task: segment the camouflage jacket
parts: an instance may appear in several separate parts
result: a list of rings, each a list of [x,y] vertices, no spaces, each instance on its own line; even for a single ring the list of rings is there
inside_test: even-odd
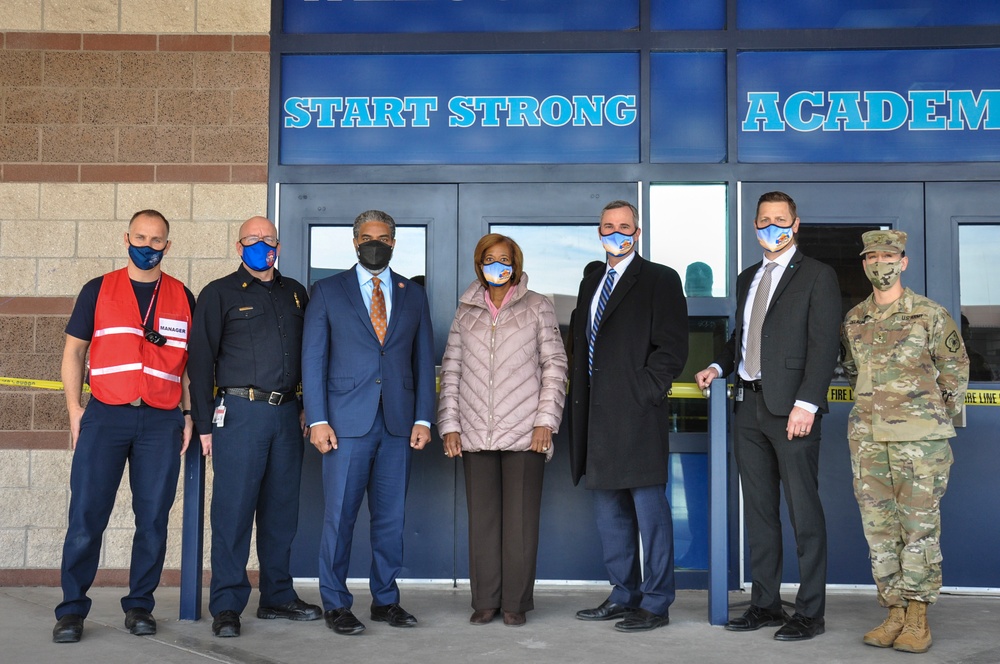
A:
[[[848,439],[864,441],[912,441],[946,439],[956,436],[951,419],[960,412],[967,388],[969,372],[969,358],[955,322],[941,305],[906,288],[902,296],[882,313],[870,296],[847,313],[842,330],[843,366],[855,393],[855,403],[848,422]]]

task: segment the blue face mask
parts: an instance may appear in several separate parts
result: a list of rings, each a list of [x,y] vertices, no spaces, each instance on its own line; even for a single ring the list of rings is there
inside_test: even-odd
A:
[[[601,236],[602,245],[607,254],[614,257],[620,257],[629,253],[634,245],[634,239],[633,235],[629,235],[618,232],[614,232]]]
[[[511,266],[498,261],[482,265],[482,272],[487,282],[490,286],[497,287],[503,286],[512,278],[513,271]]]
[[[263,241],[259,241],[254,244],[249,246],[243,246],[242,253],[242,260],[252,271],[263,272],[273,267],[277,257],[277,247],[272,247]]]
[[[165,249],[157,250],[149,246],[136,247],[129,242],[128,254],[134,265],[139,269],[144,271],[152,269],[159,264],[164,254]]]
[[[763,228],[756,229],[756,234],[759,242],[763,248],[769,252],[778,252],[791,242],[794,234],[792,229],[794,225],[787,227],[781,227],[773,224]]]

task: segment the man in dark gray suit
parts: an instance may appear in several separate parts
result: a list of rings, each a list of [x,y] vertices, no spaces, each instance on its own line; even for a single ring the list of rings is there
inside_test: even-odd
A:
[[[753,631],[765,626],[781,626],[774,638],[790,642],[809,639],[824,632],[825,589],[827,558],[825,518],[818,490],[818,469],[821,415],[827,411],[827,393],[839,351],[840,290],[834,269],[799,252],[794,239],[800,222],[793,199],[781,191],[761,195],[754,220],[755,233],[764,249],[764,260],[744,270],[737,279],[737,306],[735,331],[716,362],[695,376],[703,389],[719,376],[737,371],[735,395],[735,454],[742,482],[753,581],[750,608],[725,626],[729,631]],[[782,538],[779,505],[782,486],[797,542],[800,585],[791,619],[781,608]]]
[[[626,201],[613,201],[604,208],[598,230],[608,261],[581,281],[572,331],[575,351],[570,386],[570,461],[574,485],[585,475],[585,486],[592,491],[597,524],[612,591],[608,599],[596,608],[578,611],[577,618],[591,621],[618,620],[614,628],[626,632],[646,631],[669,624],[668,609],[675,597],[672,520],[666,492],[668,470],[670,417],[667,393],[686,362],[688,346],[687,308],[678,274],[671,268],[645,260],[635,251],[640,234],[637,209]],[[640,569],[639,540],[642,535],[644,574]]]

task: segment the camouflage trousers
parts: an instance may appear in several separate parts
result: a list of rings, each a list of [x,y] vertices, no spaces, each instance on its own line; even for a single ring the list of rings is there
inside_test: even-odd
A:
[[[948,440],[905,442],[865,442],[850,440],[855,495],[859,505],[865,535],[869,545],[873,577],[878,589],[878,601],[883,607],[904,606],[911,600],[932,603],[936,601],[942,582],[940,540],[940,502],[946,490],[953,456]]]

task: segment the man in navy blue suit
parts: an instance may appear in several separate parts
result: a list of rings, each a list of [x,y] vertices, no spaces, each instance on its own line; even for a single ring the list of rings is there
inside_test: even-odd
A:
[[[359,262],[351,269],[316,282],[306,312],[302,355],[304,406],[312,444],[322,453],[325,514],[320,549],[320,589],[328,627],[339,634],[359,634],[366,628],[351,612],[353,597],[346,585],[354,527],[361,502],[367,490],[371,520],[372,566],[370,574],[371,618],[394,627],[413,627],[418,620],[400,606],[396,580],[402,567],[404,511],[412,451],[422,449],[430,440],[430,425],[436,406],[433,337],[426,293],[422,286],[387,269],[395,243],[395,221],[383,211],[369,210],[359,215],[353,224],[354,244]]]

